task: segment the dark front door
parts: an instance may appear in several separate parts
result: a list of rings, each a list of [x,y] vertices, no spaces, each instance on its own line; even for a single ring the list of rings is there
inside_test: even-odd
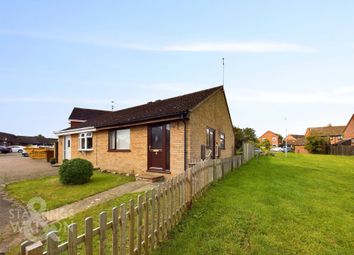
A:
[[[169,124],[158,124],[149,126],[148,131],[148,171],[166,172],[170,171],[169,170],[169,152],[170,132],[170,128]]]

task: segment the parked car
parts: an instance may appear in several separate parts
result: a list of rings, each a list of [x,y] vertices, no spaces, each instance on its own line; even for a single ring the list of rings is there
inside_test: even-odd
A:
[[[291,151],[291,147],[285,147],[285,146],[282,148],[282,152],[290,152]]]
[[[0,146],[0,153],[2,154],[6,154],[11,152],[11,149],[4,146]]]
[[[12,152],[22,153],[24,149],[24,147],[22,146],[16,145],[11,146],[7,147],[10,148]]]
[[[270,151],[275,152],[282,152],[283,150],[283,148],[281,147],[272,147],[270,150]]]

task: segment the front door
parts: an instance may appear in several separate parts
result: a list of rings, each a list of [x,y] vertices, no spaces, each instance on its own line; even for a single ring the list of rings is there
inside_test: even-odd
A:
[[[66,159],[70,160],[71,158],[71,137],[69,134],[68,136],[64,136],[64,159]]]
[[[158,124],[156,125],[150,125],[148,129],[148,171],[165,172],[169,172],[169,160],[170,154],[169,156],[170,132],[170,124]]]

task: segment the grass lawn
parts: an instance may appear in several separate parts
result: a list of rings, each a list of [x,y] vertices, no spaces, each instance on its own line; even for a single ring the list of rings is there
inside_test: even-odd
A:
[[[64,185],[59,182],[59,176],[54,176],[31,180],[21,181],[7,185],[6,189],[12,197],[26,204],[27,204],[29,200],[35,197],[40,197],[45,200],[47,211],[84,198],[134,180],[134,177],[130,177],[122,175],[97,172],[95,170],[90,182],[82,185]]]
[[[236,171],[230,174],[223,180],[213,185],[205,195],[193,204],[192,210],[186,213],[180,225],[176,226],[169,236],[169,240],[163,242],[158,250],[154,254],[261,254],[354,254],[354,157],[347,157],[324,155],[305,155],[289,154],[288,159],[279,154],[275,157],[261,157],[258,161],[254,160]]]

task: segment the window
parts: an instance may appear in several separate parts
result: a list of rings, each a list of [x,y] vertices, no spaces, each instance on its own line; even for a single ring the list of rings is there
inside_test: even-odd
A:
[[[92,140],[92,132],[87,132],[85,133],[80,133],[79,136],[79,150],[83,150],[81,151],[88,150],[92,150],[93,145]]]
[[[214,130],[211,128],[207,128],[206,131],[206,144],[207,148],[211,148],[214,144]]]
[[[129,150],[130,148],[130,129],[120,129],[118,130],[111,130],[109,133],[109,150]]]
[[[220,147],[221,149],[225,149],[225,134],[224,133],[220,133]]]

